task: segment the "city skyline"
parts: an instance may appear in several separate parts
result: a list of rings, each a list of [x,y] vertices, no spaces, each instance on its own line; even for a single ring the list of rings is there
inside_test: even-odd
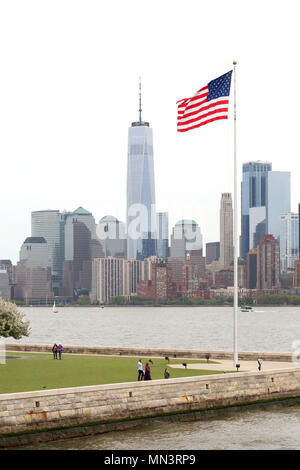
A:
[[[181,2],[152,3],[151,9],[141,2],[133,2],[129,9],[119,2],[120,16],[115,18],[113,6],[108,5],[103,9],[93,1],[88,9],[82,9],[77,3],[64,2],[48,11],[34,0],[26,5],[18,4],[20,15],[16,17],[10,4],[1,6],[4,23],[0,34],[7,47],[1,53],[4,74],[0,78],[2,94],[1,121],[2,136],[0,148],[5,170],[1,180],[1,190],[6,199],[0,208],[1,225],[0,246],[8,258],[17,261],[19,248],[30,231],[30,212],[48,209],[74,209],[81,205],[91,211],[98,221],[104,214],[112,214],[120,220],[125,220],[126,202],[124,196],[126,191],[127,135],[129,124],[138,118],[138,77],[143,76],[143,110],[152,127],[155,152],[156,191],[157,209],[169,213],[169,227],[182,219],[195,219],[203,231],[204,243],[218,240],[218,210],[220,193],[232,191],[232,115],[227,122],[214,123],[205,129],[196,130],[183,137],[176,134],[176,101],[231,68],[232,60],[237,60],[238,163],[240,180],[243,162],[251,160],[270,160],[277,171],[291,171],[291,211],[295,213],[300,197],[300,189],[296,183],[299,146],[297,135],[297,98],[280,101],[280,116],[290,116],[281,120],[273,98],[285,82],[286,75],[298,76],[299,61],[294,57],[297,26],[295,17],[272,2],[272,22],[269,21],[269,2],[262,4],[254,1],[246,19],[241,6],[234,2],[235,15],[228,14],[231,9],[219,2],[218,6],[220,14],[216,19],[223,42],[221,51],[217,40],[213,40],[197,62],[194,57],[207,36],[209,25],[204,24],[201,32],[196,28],[198,3],[192,1],[185,7],[190,19],[189,26],[182,24]],[[136,40],[136,25],[146,12],[149,18],[144,27],[142,40]],[[282,37],[277,35],[287,17],[291,26]],[[131,15],[126,24],[122,24],[121,16],[129,11]],[[179,25],[184,38],[179,46],[177,38]],[[201,5],[201,14],[209,14],[209,5]],[[268,24],[269,44],[265,44],[265,24]],[[185,67],[178,67],[180,57],[184,59]],[[167,21],[171,6],[173,22]],[[277,65],[288,62],[288,70]],[[256,37],[250,33],[255,24]],[[110,45],[104,49],[100,44],[107,44],[107,37]],[[157,27],[153,37],[152,23]],[[56,30],[55,38],[52,33],[54,26]]]
[[[10,259],[15,264],[19,260],[20,248],[25,239],[29,236],[28,233],[34,236],[39,234],[32,224],[35,214],[51,213],[58,216],[67,218],[71,215],[76,213],[76,211],[82,210],[88,213],[95,220],[95,225],[93,229],[94,233],[94,238],[102,243],[106,243],[102,238],[103,226],[105,219],[113,219],[122,224],[123,225],[122,234],[117,234],[117,239],[123,240],[127,240],[126,224],[124,222],[120,221],[112,214],[106,215],[102,214],[99,218],[95,217],[93,213],[79,206],[76,210],[47,209],[43,209],[36,211],[31,211],[29,212],[31,220],[31,228],[27,234],[25,234],[19,246],[15,247],[16,255],[16,260],[12,257],[6,256],[4,252],[2,258]],[[203,232],[201,239],[203,238],[203,256],[206,256],[206,245],[209,244],[220,243],[220,232],[221,228],[220,223],[220,214],[218,214],[219,222],[218,232],[214,240],[207,240],[205,236],[207,226],[201,228]],[[179,223],[183,222],[188,224],[189,220],[187,219],[183,219],[182,220],[178,220],[173,224],[168,226],[168,245],[171,249],[172,232]],[[291,210],[287,210],[280,213],[280,215],[288,215],[294,212]],[[45,225],[43,229],[45,234],[48,229],[51,234],[51,225],[47,226]],[[165,213],[156,212],[156,219],[159,214],[165,214],[168,218],[168,209]],[[159,238],[159,233],[155,233],[154,236],[157,241]],[[242,257],[242,248],[239,252],[239,257]],[[278,217],[278,226],[280,226],[280,217]],[[129,256],[129,258],[135,258],[135,256]],[[102,228],[98,231],[97,227],[101,227]],[[276,173],[284,173],[282,172],[273,172]],[[232,194],[228,193],[231,198]],[[269,234],[273,234],[271,230]],[[251,247],[248,249],[252,249],[252,245]],[[157,218],[156,223],[158,223]],[[218,212],[220,212],[219,208]],[[196,222],[197,226],[198,222]]]

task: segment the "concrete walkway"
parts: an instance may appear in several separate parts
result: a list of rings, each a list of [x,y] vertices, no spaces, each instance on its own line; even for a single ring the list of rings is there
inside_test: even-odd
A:
[[[228,372],[237,370],[234,366],[233,361],[229,360],[218,360],[218,364],[206,363],[188,363],[188,361],[184,361],[187,365],[187,369],[195,369],[224,371]],[[293,367],[300,367],[300,362],[283,362],[263,361],[261,370],[264,371],[270,370],[287,369]],[[239,371],[258,371],[258,365],[257,361],[239,361],[240,366]],[[181,364],[168,364],[168,367],[173,368],[186,368]]]

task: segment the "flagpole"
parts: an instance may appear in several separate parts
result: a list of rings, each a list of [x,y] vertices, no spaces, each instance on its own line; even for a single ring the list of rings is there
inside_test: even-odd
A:
[[[234,366],[238,363],[237,331],[238,302],[238,224],[237,201],[237,163],[236,140],[236,66],[237,62],[235,61],[233,62],[234,68],[234,225],[234,238],[233,242],[234,248],[234,304],[233,327],[233,338]]]

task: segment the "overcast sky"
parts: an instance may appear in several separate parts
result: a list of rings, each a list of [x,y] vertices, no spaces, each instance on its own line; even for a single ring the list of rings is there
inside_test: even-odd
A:
[[[273,170],[291,171],[292,197],[292,210],[296,211],[300,198],[299,169],[300,144],[299,133],[299,82],[300,78],[299,33],[299,14],[296,1],[256,0],[250,1],[216,0],[212,2],[197,0],[119,0],[102,1],[82,0],[0,0],[0,159],[1,202],[0,207],[0,257],[17,261],[21,244],[30,233],[30,214],[32,210],[50,209],[73,210],[81,205],[93,213],[97,221],[105,215],[112,214],[125,222],[128,126],[138,118],[138,82],[141,75],[143,117],[153,128],[157,211],[169,211],[171,228],[179,218],[193,218],[200,224],[204,243],[219,240],[219,212],[221,192],[233,192],[233,120],[219,121],[186,133],[176,133],[176,100],[192,95],[211,80],[232,69],[232,61],[237,60],[237,143],[240,180],[242,163],[249,160],[267,160],[273,162]]]

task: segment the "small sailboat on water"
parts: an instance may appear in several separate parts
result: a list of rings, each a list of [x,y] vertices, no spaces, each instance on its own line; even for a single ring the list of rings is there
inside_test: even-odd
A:
[[[55,304],[55,300],[53,306],[52,312],[53,310],[53,313],[58,313],[58,310]]]

